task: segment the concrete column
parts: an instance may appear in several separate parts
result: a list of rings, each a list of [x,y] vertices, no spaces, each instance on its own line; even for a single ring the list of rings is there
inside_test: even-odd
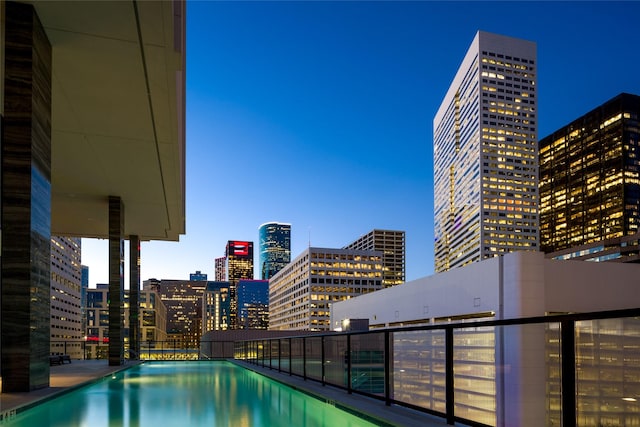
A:
[[[2,392],[26,392],[49,386],[50,316],[51,158],[51,46],[33,6],[21,3],[5,2],[4,36],[2,40],[4,52],[4,87],[4,116],[1,132],[2,229],[1,250],[1,354]]]
[[[110,196],[109,199],[109,351],[109,365],[113,366],[122,365],[124,362],[124,236],[124,206],[120,197]]]
[[[130,353],[129,357],[132,359],[139,359],[140,349],[140,331],[139,302],[140,280],[140,241],[138,235],[132,235],[129,237],[130,247],[130,257],[129,261],[130,273],[129,285],[130,289],[129,300],[129,343]]]

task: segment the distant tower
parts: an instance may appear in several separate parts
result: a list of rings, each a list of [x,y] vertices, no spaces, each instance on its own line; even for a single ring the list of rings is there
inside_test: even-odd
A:
[[[383,275],[382,283],[385,288],[401,284],[405,282],[405,231],[374,229],[351,243],[344,247],[344,249],[349,249],[373,251],[378,251],[382,253]]]
[[[237,288],[239,280],[244,279],[253,279],[254,264],[253,259],[253,242],[241,241],[228,241],[225,252],[226,262],[226,269],[229,285],[230,317],[230,329],[237,329],[238,325],[237,321],[238,313]]]
[[[75,359],[82,359],[82,340],[85,332],[82,327],[82,277],[81,254],[81,238],[51,236],[50,243],[51,250],[50,289],[51,300],[50,309],[50,354],[68,354]]]
[[[272,222],[263,224],[259,228],[259,267],[262,280],[268,280],[290,262],[291,258],[291,250],[290,246],[291,234],[291,224],[283,223]]]
[[[199,270],[198,270],[194,273],[190,273],[190,281],[207,281],[207,274],[205,273],[203,273]]]
[[[85,334],[87,326],[87,317],[86,313],[87,305],[87,296],[89,285],[89,266],[81,265],[81,304],[80,302],[81,310],[81,319],[82,317],[81,325],[81,329],[83,334]]]
[[[238,329],[268,329],[269,302],[269,284],[268,280],[240,280],[237,289],[238,311]]]
[[[433,127],[434,185],[434,252],[436,273],[508,252],[539,249],[537,116],[536,43],[480,31],[476,35],[460,66],[434,119]]]
[[[215,281],[222,282],[227,280],[226,265],[226,257],[222,256],[224,257],[221,257],[215,258]]]

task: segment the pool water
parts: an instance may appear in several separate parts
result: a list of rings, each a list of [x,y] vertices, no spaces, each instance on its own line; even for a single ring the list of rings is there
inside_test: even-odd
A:
[[[77,426],[96,427],[104,426],[115,427],[220,426],[241,427],[335,427],[376,426],[370,422],[251,371],[227,362],[166,362],[148,363],[136,366],[79,389],[36,406],[4,422],[0,422],[0,426],[44,427],[48,426],[65,427]]]

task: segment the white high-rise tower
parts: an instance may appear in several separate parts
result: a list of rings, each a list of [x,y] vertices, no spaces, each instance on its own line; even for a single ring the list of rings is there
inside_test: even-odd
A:
[[[537,134],[536,46],[534,42],[478,31],[460,66],[434,119],[434,246],[435,271],[440,272],[503,253],[518,250],[539,250]]]

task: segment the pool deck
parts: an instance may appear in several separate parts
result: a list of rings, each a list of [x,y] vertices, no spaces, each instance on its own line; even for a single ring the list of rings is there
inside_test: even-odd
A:
[[[334,402],[340,407],[344,407],[351,411],[366,414],[371,421],[382,425],[404,427],[437,427],[448,426],[445,419],[396,405],[387,406],[384,401],[357,394],[348,394],[345,390],[330,386],[324,386],[320,383],[312,380],[305,380],[300,377],[291,375],[240,361],[234,360],[233,363],[251,370],[324,400]],[[456,423],[455,426],[464,426],[464,424]]]
[[[0,393],[0,419],[2,419],[7,412],[32,406],[42,400],[46,400],[59,394],[64,393],[81,386],[111,374],[141,363],[136,361],[127,362],[123,365],[119,366],[109,366],[107,360],[73,360],[72,363],[67,363],[60,365],[55,365],[50,367],[50,387],[37,390],[31,392],[11,393]]]

